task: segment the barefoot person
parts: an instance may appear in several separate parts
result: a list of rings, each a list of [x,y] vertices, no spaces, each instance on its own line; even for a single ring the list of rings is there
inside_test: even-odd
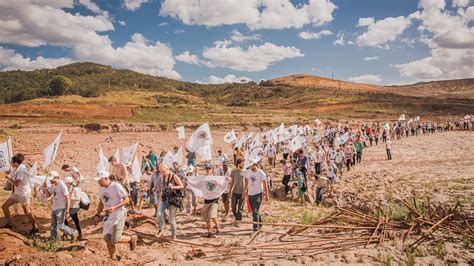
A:
[[[12,228],[13,225],[9,208],[13,205],[17,204],[21,204],[25,215],[28,219],[32,227],[29,235],[33,235],[39,231],[34,217],[32,213],[31,204],[31,193],[30,178],[27,170],[25,165],[23,164],[24,158],[23,154],[16,154],[12,159],[11,166],[12,164],[12,169],[9,174],[6,175],[6,179],[14,186],[14,191],[10,198],[6,200],[2,206],[3,212],[7,221],[7,223],[1,228]]]
[[[249,202],[252,212],[253,222],[257,222],[261,223],[263,220],[259,212],[263,197],[265,194],[265,198],[268,202],[268,193],[267,176],[262,170],[258,168],[258,163],[255,159],[249,169],[246,173],[245,180],[245,194],[248,195]],[[261,229],[262,225],[260,224],[253,224],[253,231],[255,232]]]
[[[52,196],[51,217],[51,240],[57,240],[58,229],[62,231],[65,236],[71,237],[71,241],[75,242],[78,236],[78,232],[69,227],[65,223],[65,218],[69,216],[70,212],[70,194],[68,189],[65,183],[59,178],[59,174],[55,171],[51,171],[42,186],[43,191],[48,198]],[[51,182],[51,187],[47,188],[46,180],[50,180],[48,181]]]
[[[105,171],[101,171],[95,179],[100,186],[99,191],[100,202],[99,203],[96,215],[94,217],[93,222],[96,226],[101,219],[101,215],[102,211],[105,211],[103,230],[103,235],[106,242],[108,251],[111,259],[118,259],[114,256],[116,249],[116,243],[130,243],[130,250],[132,251],[136,248],[138,237],[135,235],[124,237],[122,236],[125,225],[127,214],[125,207],[129,202],[128,194],[120,183],[112,182],[109,178],[109,173]]]

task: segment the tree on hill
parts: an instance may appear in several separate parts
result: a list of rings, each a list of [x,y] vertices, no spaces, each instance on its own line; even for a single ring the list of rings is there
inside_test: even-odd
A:
[[[72,81],[67,77],[63,76],[56,76],[50,81],[49,85],[50,91],[50,95],[57,96],[63,95],[72,85]]]

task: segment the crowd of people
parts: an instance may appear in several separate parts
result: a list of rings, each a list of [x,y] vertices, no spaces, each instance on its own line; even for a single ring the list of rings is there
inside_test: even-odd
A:
[[[260,211],[263,202],[269,198],[272,190],[281,189],[287,194],[295,191],[301,204],[305,204],[307,194],[312,192],[317,205],[321,204],[327,196],[334,193],[333,185],[354,167],[363,162],[364,149],[378,145],[384,145],[387,152],[387,161],[392,159],[393,140],[454,130],[472,130],[472,121],[434,123],[408,122],[397,122],[392,124],[368,123],[355,126],[343,126],[339,125],[327,126],[323,129],[317,124],[313,127],[302,127],[295,135],[301,136],[304,141],[296,148],[289,140],[271,141],[270,136],[262,134],[262,140],[255,148],[255,139],[249,138],[239,146],[232,142],[233,160],[221,149],[217,150],[214,163],[208,160],[198,163],[196,153],[187,151],[185,164],[176,161],[170,166],[164,163],[165,151],[158,156],[152,151],[141,157],[141,175],[132,174],[132,164],[120,162],[114,155],[108,158],[109,166],[107,171],[99,171],[95,179],[99,186],[99,200],[92,224],[103,222],[103,235],[111,258],[115,259],[115,244],[128,243],[133,251],[137,245],[138,235],[124,233],[128,223],[127,218],[128,214],[139,213],[145,208],[153,208],[157,223],[157,236],[162,236],[166,223],[170,225],[172,239],[176,239],[178,235],[176,220],[177,213],[183,212],[188,216],[200,215],[208,232],[202,236],[210,238],[220,234],[221,222],[233,217],[233,226],[239,227],[245,213],[245,206],[253,222],[252,228],[255,233],[263,226],[263,220]],[[83,238],[79,216],[80,209],[89,209],[87,197],[81,189],[84,179],[77,167],[62,165],[63,179],[57,171],[50,171],[41,186],[32,186],[31,175],[24,162],[26,158],[21,154],[16,154],[11,161],[11,170],[5,177],[11,185],[12,196],[1,206],[7,222],[2,228],[13,228],[14,224],[9,209],[16,204],[20,204],[32,227],[30,235],[38,234],[38,226],[33,215],[31,201],[33,196],[41,200],[51,200],[51,239],[56,240],[60,230],[64,237],[74,241]],[[199,200],[189,183],[193,176],[217,176],[225,179],[226,189],[218,197]],[[272,173],[279,172],[277,168],[281,168],[282,177],[281,186],[275,185]],[[69,217],[74,221],[74,229],[67,221]],[[219,215],[219,200],[224,208]],[[259,155],[249,158],[250,153]],[[174,153],[178,152],[178,147],[174,147]]]

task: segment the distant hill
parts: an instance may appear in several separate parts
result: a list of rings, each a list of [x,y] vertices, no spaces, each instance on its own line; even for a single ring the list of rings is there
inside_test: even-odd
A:
[[[293,118],[306,119],[311,117],[356,118],[397,117],[401,113],[416,115],[464,115],[474,110],[473,87],[473,79],[424,83],[405,86],[381,86],[348,82],[302,74],[263,81],[259,84],[254,82],[212,85],[180,81],[138,73],[130,70],[116,69],[109,66],[86,62],[72,64],[52,69],[0,72],[0,103],[7,103],[0,106],[0,118],[52,119],[56,121],[103,119],[121,119],[135,121],[146,121],[163,122],[182,121],[195,122],[202,121],[229,122],[256,121],[275,121]],[[64,76],[71,80],[72,86],[61,96],[52,96],[49,86],[51,80],[57,76]]]

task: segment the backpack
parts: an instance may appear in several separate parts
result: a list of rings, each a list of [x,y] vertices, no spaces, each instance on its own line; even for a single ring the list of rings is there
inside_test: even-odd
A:
[[[170,188],[169,190],[169,184],[172,178],[174,178],[174,175],[170,175],[167,181],[166,192],[167,195],[166,196],[169,204],[174,206],[180,209],[181,211],[183,208],[183,194],[181,189],[176,190],[176,189],[171,190]]]

